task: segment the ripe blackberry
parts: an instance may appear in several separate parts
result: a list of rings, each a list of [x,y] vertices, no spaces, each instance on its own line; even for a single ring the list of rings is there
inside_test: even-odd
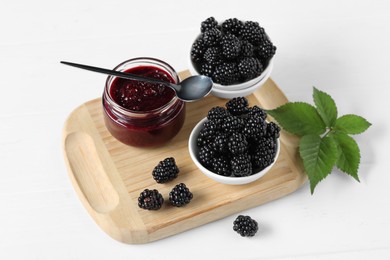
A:
[[[258,141],[257,146],[251,157],[251,161],[253,166],[257,170],[261,170],[272,164],[275,158],[276,152],[276,143],[274,139],[270,137],[263,137]]]
[[[158,191],[159,190],[153,189],[154,190],[145,189],[144,191],[140,193],[140,195],[138,199],[138,206],[143,209],[150,210],[156,210],[160,209],[163,204],[164,200],[162,196]]]
[[[270,40],[266,39],[259,46],[255,48],[255,56],[260,60],[264,67],[268,65],[269,60],[273,57],[276,51],[276,48]]]
[[[237,177],[241,177],[248,176],[252,174],[252,164],[250,158],[251,157],[247,154],[240,154],[233,157],[230,162],[232,174]]]
[[[229,115],[228,111],[223,107],[219,106],[218,106],[211,108],[208,112],[207,118],[209,119],[207,120],[218,120],[223,119]]]
[[[245,136],[240,133],[232,133],[229,137],[228,143],[228,148],[232,155],[242,154],[245,153],[248,149],[248,143],[245,137]]]
[[[222,85],[231,85],[238,82],[239,80],[239,74],[237,64],[233,62],[226,62],[221,64],[220,64],[215,68],[214,73],[212,77],[213,81]]]
[[[257,233],[258,229],[258,225],[257,221],[256,221],[249,216],[240,215],[234,220],[233,225],[233,230],[235,231],[243,237],[251,237],[255,235]]]
[[[266,134],[267,124],[261,117],[248,117],[245,121],[245,125],[243,130],[243,134],[252,140],[256,140],[260,137],[264,136]]]
[[[238,70],[240,74],[240,75],[244,80],[245,81],[252,79],[260,75],[263,71],[263,67],[259,60],[253,57],[246,57],[242,59],[241,59],[239,63],[238,64]]]
[[[210,131],[214,131],[214,133],[220,130],[221,130],[222,125],[222,121],[220,120],[210,120],[206,122],[203,125],[203,129],[209,129]]]
[[[241,32],[242,39],[246,40],[253,44],[254,45],[260,45],[261,42],[265,40],[267,36],[266,35],[264,29],[260,26],[258,22],[248,21],[246,22],[245,22]]]
[[[206,145],[206,144],[210,144],[214,139],[216,135],[217,131],[215,127],[205,127],[200,130],[197,141],[198,141],[199,146]]]
[[[230,115],[231,116],[227,116],[223,121],[221,128],[225,133],[230,133],[242,131],[242,130],[244,127],[245,122],[244,121],[242,118]]]
[[[210,77],[213,75],[214,70],[214,66],[211,65],[207,63],[203,63],[200,68],[200,74]]]
[[[233,115],[240,115],[245,114],[249,111],[248,104],[249,106],[248,100],[244,97],[235,97],[227,102],[226,105],[227,110]]]
[[[212,161],[216,154],[214,150],[208,145],[204,145],[206,146],[200,147],[198,157],[199,155],[199,160],[201,164],[207,168],[207,167],[211,165]]]
[[[203,124],[203,127],[200,131],[197,138],[197,143],[198,147],[201,147],[207,144],[211,144],[211,143],[214,139],[217,133],[221,128],[222,125],[221,124],[220,120],[211,120],[213,121],[208,121]]]
[[[197,63],[201,62],[203,59],[204,54],[206,50],[206,46],[204,42],[203,38],[198,38],[200,39],[195,40],[191,48],[191,60]]]
[[[234,60],[240,55],[241,47],[241,43],[239,39],[235,36],[232,34],[227,34],[223,36],[221,41],[222,57],[223,57],[227,60]]]
[[[215,19],[214,17],[210,17],[205,20],[201,22],[201,32],[203,33],[208,30],[215,28],[217,28],[218,24],[218,23]]]
[[[280,134],[280,130],[281,130],[279,126],[275,123],[273,122],[271,122],[267,124],[266,132],[266,136],[269,137],[271,137],[275,139],[279,138]]]
[[[152,174],[152,175],[154,179],[157,183],[165,183],[174,179],[178,176],[179,170],[173,157],[169,157],[159,162],[157,166],[153,169]]]
[[[203,38],[204,44],[208,47],[218,46],[220,43],[222,36],[221,31],[216,28],[211,28],[213,29],[208,30],[203,33]]]
[[[261,108],[256,105],[252,106],[254,107],[249,108],[248,116],[251,117],[255,117],[259,116],[260,117],[264,120],[266,120],[267,116],[267,113]]]
[[[221,56],[221,52],[219,47],[209,47],[205,52],[203,57],[206,63],[210,64],[211,65],[215,66],[221,63],[222,61]]]
[[[197,141],[197,145],[198,147],[202,147],[209,144],[210,142],[208,139],[200,137],[201,136],[198,136]]]
[[[241,32],[241,30],[243,27],[244,23],[236,18],[231,18],[226,20],[222,23],[221,28],[222,32],[226,34],[228,33],[232,34],[236,36],[240,36]]]
[[[171,204],[172,205],[178,207],[184,206],[185,205],[189,203],[193,197],[193,195],[184,183],[180,183],[173,188],[169,194],[169,200]]]
[[[228,142],[229,138],[228,138],[227,134],[223,133],[218,133],[215,137],[211,144],[211,146],[215,152],[216,152],[219,154],[225,154],[229,152]]]
[[[241,43],[241,49],[240,53],[242,57],[252,57],[254,54],[254,49],[253,45],[246,40],[242,40]]]
[[[230,166],[229,161],[226,156],[216,156],[218,157],[214,157],[210,167],[211,170],[216,173],[223,176],[230,176],[231,174]]]

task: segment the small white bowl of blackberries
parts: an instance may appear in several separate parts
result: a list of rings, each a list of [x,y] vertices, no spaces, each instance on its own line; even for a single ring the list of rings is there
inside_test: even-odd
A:
[[[212,94],[219,97],[226,98],[232,98],[236,96],[245,96],[250,94],[263,84],[270,76],[273,66],[273,58],[276,52],[276,48],[267,34],[264,29],[258,22],[240,20],[236,18],[230,18],[219,22],[213,17],[209,17],[201,23],[200,33],[192,44],[190,52],[190,72],[194,75],[205,75],[211,77],[214,83]]]
[[[189,149],[190,157],[203,174],[212,179],[223,184],[238,185],[250,183],[257,180],[268,172],[276,162],[280,151],[280,127],[274,122],[267,122],[267,114],[265,110],[256,105],[250,107],[248,101],[245,97],[236,97],[226,102],[225,107],[219,106],[212,107],[208,112],[207,117],[204,118],[195,126],[190,135],[189,142]]]

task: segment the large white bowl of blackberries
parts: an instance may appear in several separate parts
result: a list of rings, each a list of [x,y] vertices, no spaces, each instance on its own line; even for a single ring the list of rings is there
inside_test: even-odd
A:
[[[200,33],[191,45],[189,66],[191,74],[196,75],[205,75],[211,77],[214,83],[212,93],[220,96],[220,91],[232,91],[237,95],[245,89],[252,88],[252,92],[256,90],[255,86],[260,87],[270,75],[273,67],[273,58],[276,52],[276,48],[267,34],[264,29],[258,22],[240,20],[236,18],[230,18],[219,22],[213,17],[209,17],[201,23]],[[226,94],[222,96],[226,98]]]
[[[266,121],[267,115],[265,110],[256,105],[249,107],[248,100],[244,97],[236,97],[226,102],[225,107],[219,106],[215,106],[209,110],[207,116],[198,123],[191,132],[189,140],[189,149],[190,157],[203,174],[216,181],[225,184],[238,185],[250,183],[258,179],[264,175],[270,170],[277,160],[280,150],[280,128],[276,123]]]

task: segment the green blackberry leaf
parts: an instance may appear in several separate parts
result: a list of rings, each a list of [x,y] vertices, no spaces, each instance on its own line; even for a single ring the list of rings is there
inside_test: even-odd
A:
[[[315,134],[319,135],[324,133],[326,129],[325,124],[321,118],[315,107],[307,103],[301,102],[289,102],[275,109],[265,111],[270,115],[275,118],[280,125],[287,131],[293,134],[297,135],[302,136],[310,134]]]
[[[299,148],[299,152],[301,157],[303,161],[305,171],[308,176],[310,183],[311,193],[313,194],[316,185],[328,175],[330,174],[337,159],[338,150],[335,141],[331,138],[327,136],[322,138],[317,135],[305,135],[300,139]]]
[[[358,181],[359,181],[358,174],[357,174],[360,161],[360,151],[358,145],[354,139],[345,133],[341,132],[333,132],[329,135],[335,140],[338,148],[338,156],[336,164],[337,168],[346,173],[350,175]]]
[[[344,132],[347,134],[358,134],[362,133],[368,129],[371,125],[367,120],[360,116],[351,114],[349,114],[340,117],[336,120],[334,130],[336,130]]]
[[[313,88],[313,99],[316,106],[318,112],[327,127],[333,127],[336,121],[337,117],[337,108],[335,103],[331,96],[324,92],[319,90],[314,87]]]

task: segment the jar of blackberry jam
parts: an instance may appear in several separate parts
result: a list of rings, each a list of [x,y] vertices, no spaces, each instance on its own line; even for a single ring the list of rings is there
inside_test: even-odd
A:
[[[160,145],[172,139],[179,131],[183,125],[185,118],[185,103],[176,97],[174,90],[161,84],[152,83],[126,79],[113,76],[107,78],[103,96],[103,113],[106,126],[113,137],[125,144],[138,147],[147,147]],[[172,67],[166,63],[160,60],[152,58],[134,58],[126,61],[118,65],[115,69],[116,70],[153,78],[174,83],[179,83],[179,77]]]

